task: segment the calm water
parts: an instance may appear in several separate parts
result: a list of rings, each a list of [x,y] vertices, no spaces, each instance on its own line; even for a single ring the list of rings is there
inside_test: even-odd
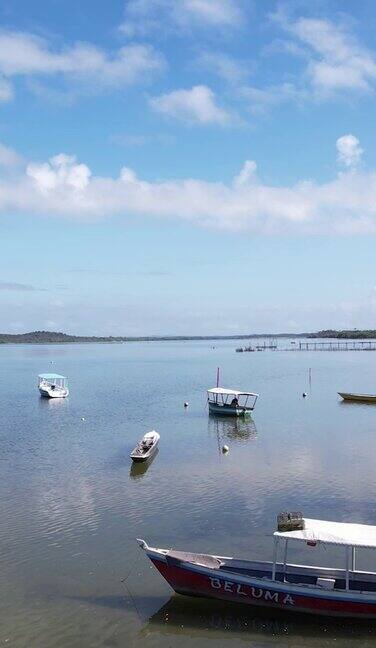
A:
[[[264,559],[270,559],[275,516],[279,510],[302,510],[307,517],[376,523],[375,496],[376,406],[341,404],[335,391],[376,391],[376,352],[285,352],[235,353],[236,342],[182,342],[118,345],[0,346],[0,556],[0,645],[30,648],[122,647],[289,646],[375,646],[376,624],[308,620],[218,603],[175,596],[136,545],[134,537],[143,537],[154,545]],[[213,385],[218,364],[222,369],[222,385],[258,391],[261,395],[251,422],[208,418],[204,390]],[[36,389],[36,375],[45,370],[69,375],[71,395],[65,402],[41,400]],[[148,468],[131,468],[129,453],[142,434],[153,427],[161,433],[160,451]],[[321,555],[310,549],[309,561],[326,563],[332,558],[330,552]],[[219,449],[226,442],[231,451],[224,457]],[[312,367],[311,386],[307,374]]]

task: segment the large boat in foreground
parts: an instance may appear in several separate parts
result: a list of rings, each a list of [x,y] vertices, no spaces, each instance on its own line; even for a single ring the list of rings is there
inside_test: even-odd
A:
[[[366,394],[352,393],[338,392],[338,395],[345,401],[357,402],[368,403],[376,403],[376,394]]]
[[[249,414],[254,410],[259,394],[255,393],[215,387],[211,389],[207,390],[208,406],[210,414],[233,416],[243,416]]]
[[[252,561],[214,555],[187,552],[150,547],[144,540],[138,539],[138,543],[165,579],[177,593],[194,596],[207,597],[246,604],[314,614],[343,617],[376,618],[376,572],[358,570],[356,566],[356,552],[362,549],[376,549],[376,526],[324,521],[305,518],[300,518],[300,524],[287,531],[278,530],[274,534],[274,545],[273,560],[268,562]],[[337,547],[343,558],[344,568],[332,568],[288,563],[288,547],[292,545],[307,545],[311,550],[320,545]],[[282,544],[282,560],[278,561],[278,550]]]
[[[68,383],[66,377],[58,374],[50,373],[47,373],[38,375],[38,388],[41,396],[49,398],[66,398],[69,394]]]

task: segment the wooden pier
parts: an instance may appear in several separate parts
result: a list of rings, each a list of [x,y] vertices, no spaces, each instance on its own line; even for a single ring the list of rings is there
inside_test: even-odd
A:
[[[271,350],[278,351],[365,351],[376,351],[376,339],[364,340],[332,339],[334,340],[317,341],[301,341],[295,340],[288,346],[279,346],[275,340],[267,341],[262,344],[257,344],[253,346],[242,347],[236,348],[236,352],[250,352]]]
[[[270,350],[278,350],[277,339],[267,338],[261,343],[251,345],[244,347],[240,347],[236,348],[236,352],[250,352]]]
[[[295,345],[283,350],[300,351],[376,351],[376,340],[334,340],[332,341],[324,341],[306,342],[298,341]]]

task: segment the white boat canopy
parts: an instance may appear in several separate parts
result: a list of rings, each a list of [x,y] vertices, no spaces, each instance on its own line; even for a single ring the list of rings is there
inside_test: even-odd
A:
[[[216,387],[217,388],[208,389],[207,392],[209,394],[225,395],[240,396],[250,396],[257,397],[260,395],[252,392],[240,391]]]
[[[308,542],[312,542],[353,547],[376,548],[376,526],[362,524],[344,523],[303,518],[305,529],[285,532],[276,531],[273,535],[277,538],[282,538],[286,540],[294,540]]]
[[[39,374],[38,378],[48,380],[66,380],[66,377],[58,374],[52,373],[46,373],[42,374]]]

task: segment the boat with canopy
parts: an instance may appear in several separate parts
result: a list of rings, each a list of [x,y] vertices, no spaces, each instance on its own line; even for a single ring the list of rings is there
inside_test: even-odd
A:
[[[46,373],[38,375],[38,388],[40,393],[43,397],[52,398],[66,398],[69,394],[68,383],[67,378],[61,375],[53,373]]]
[[[357,555],[367,549],[376,550],[376,526],[328,521],[304,518],[297,514],[280,514],[278,530],[274,532],[274,548],[272,561],[265,562],[237,559],[223,556],[194,553],[149,547],[144,540],[139,539],[138,543],[161,574],[174,590],[180,594],[213,598],[253,605],[314,614],[343,617],[376,618],[376,572],[357,569]],[[300,545],[313,552],[318,546],[335,547],[342,558],[342,568],[316,566],[292,563],[288,560],[289,549]],[[280,518],[287,520],[287,524],[280,523]]]
[[[211,389],[207,390],[207,396],[209,412],[211,414],[234,416],[243,416],[252,412],[255,407],[259,394],[255,393],[222,388],[223,387],[216,387]]]

